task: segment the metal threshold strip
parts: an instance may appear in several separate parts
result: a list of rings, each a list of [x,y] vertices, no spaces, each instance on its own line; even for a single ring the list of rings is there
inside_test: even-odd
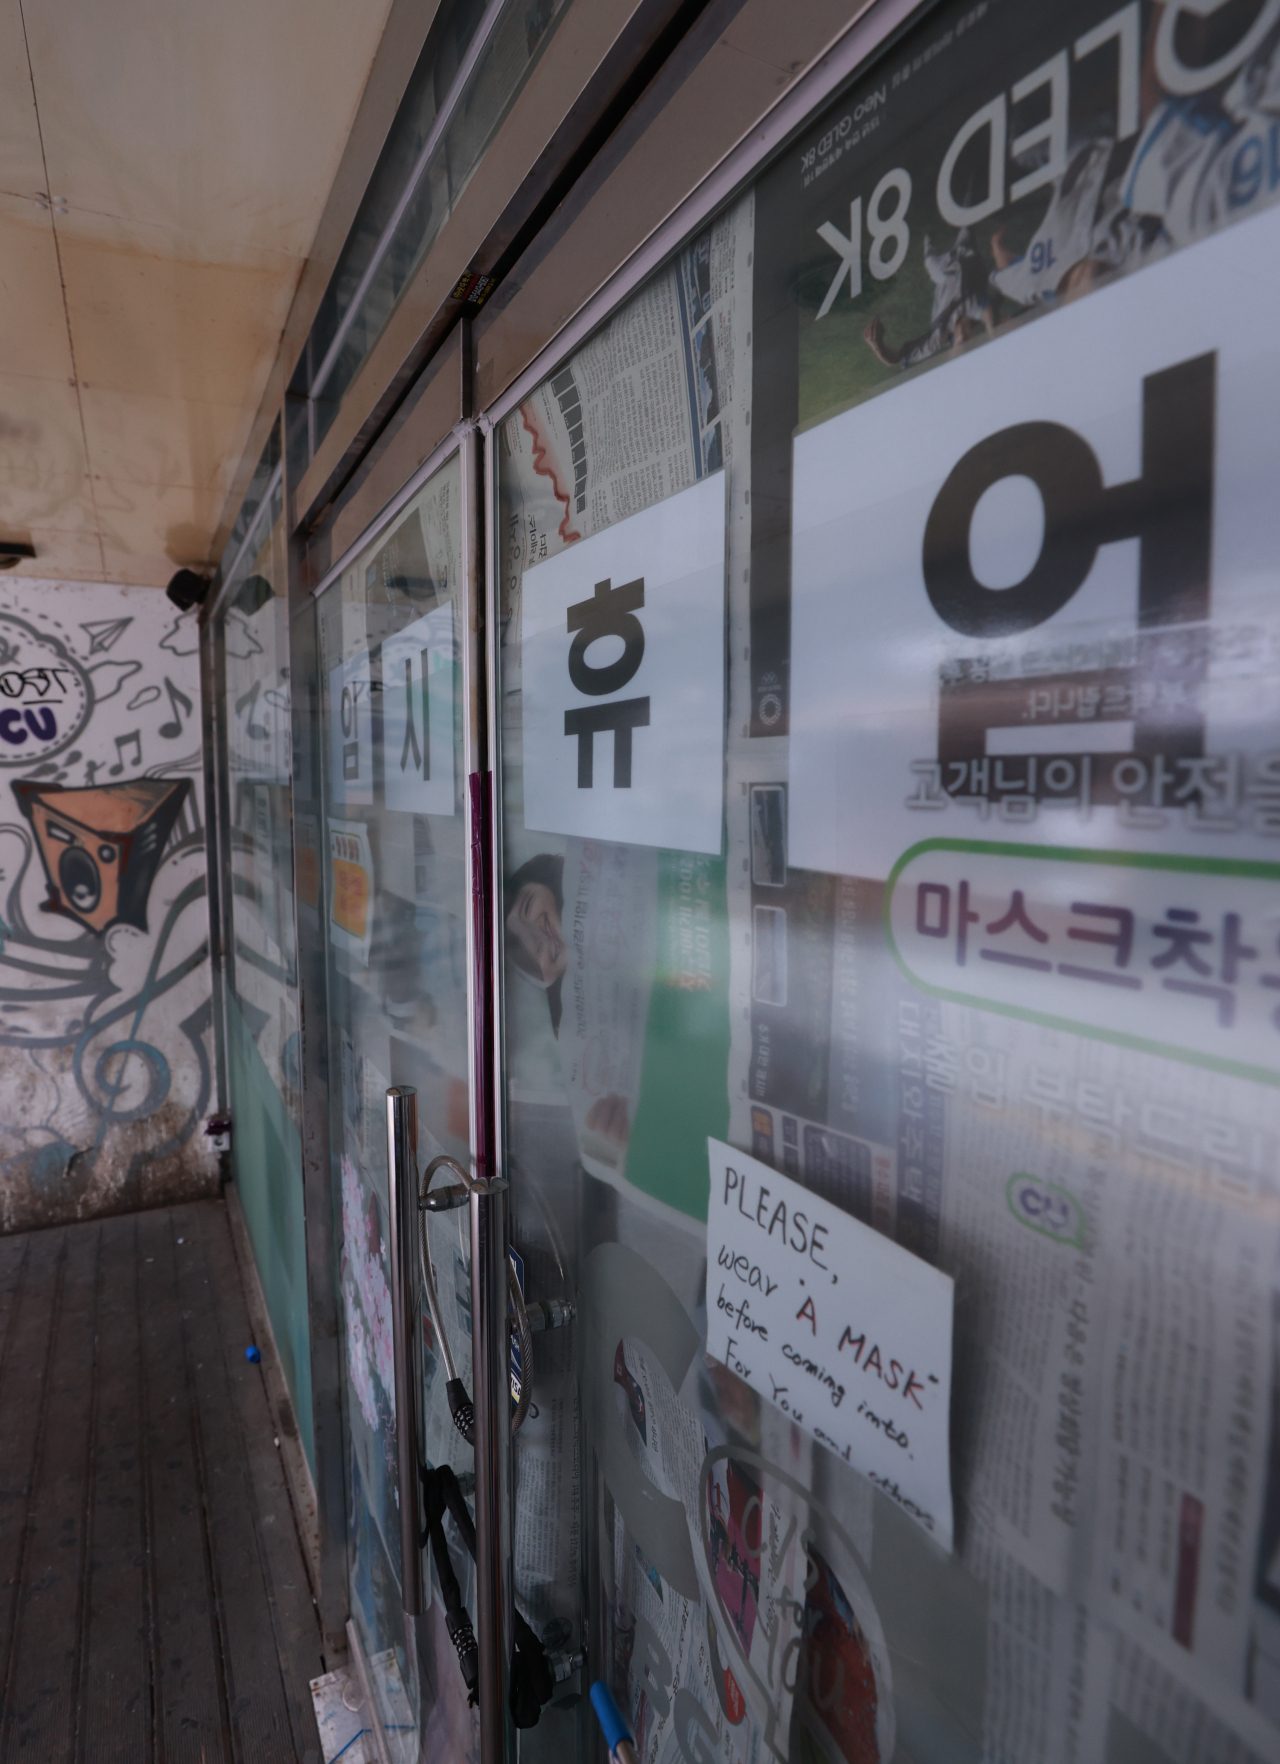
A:
[[[370,1731],[378,1757],[378,1764],[392,1764],[388,1743],[379,1711],[373,1693],[372,1679],[354,1622],[348,1617],[346,1628],[349,1649],[364,1699],[364,1707],[368,1717]]]
[[[377,241],[372,256],[310,386],[307,396],[312,403],[320,398],[358,315],[389,249],[409,204],[413,198],[445,130],[459,107],[470,79],[503,11],[507,0],[490,0],[471,40],[444,102],[438,111],[394,209]]]

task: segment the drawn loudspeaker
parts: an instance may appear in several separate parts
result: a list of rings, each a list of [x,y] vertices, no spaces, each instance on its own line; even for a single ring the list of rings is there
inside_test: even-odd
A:
[[[165,845],[190,788],[189,780],[142,779],[85,789],[18,781],[12,785],[21,810],[31,823],[51,892],[44,909],[65,913],[97,933],[118,922],[147,931],[147,899]]]

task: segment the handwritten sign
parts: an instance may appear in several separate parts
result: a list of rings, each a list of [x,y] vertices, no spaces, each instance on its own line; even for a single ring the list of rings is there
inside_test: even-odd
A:
[[[950,1278],[796,1182],[713,1138],[708,1140],[711,1180],[707,1246],[708,1352],[881,1489],[949,1551],[953,1544],[948,1440],[954,1283]]]

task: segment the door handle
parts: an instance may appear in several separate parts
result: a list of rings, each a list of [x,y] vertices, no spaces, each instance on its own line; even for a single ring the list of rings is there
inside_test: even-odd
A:
[[[420,1238],[431,1196],[430,1184],[438,1169],[445,1168],[455,1174],[468,1201],[483,1201],[507,1188],[505,1178],[478,1179],[447,1154],[434,1159],[419,1179],[417,1152],[417,1088],[397,1085],[386,1091],[390,1261],[401,1556],[402,1609],[410,1616],[423,1614],[420,1493],[419,1418],[421,1388],[415,1311],[420,1282],[424,1286],[446,1364],[451,1407],[458,1421],[457,1396],[468,1411],[468,1425],[461,1430],[469,1437],[474,1423],[441,1320],[424,1239]],[[527,1393],[521,1392],[525,1409],[528,1405]],[[525,1364],[531,1363],[531,1343]],[[476,1209],[472,1207],[473,1237]]]
[[[399,1492],[402,1608],[407,1616],[423,1614],[419,1454],[419,1378],[415,1318],[418,1272],[417,1091],[413,1086],[393,1086],[386,1093],[388,1196],[395,1414]]]

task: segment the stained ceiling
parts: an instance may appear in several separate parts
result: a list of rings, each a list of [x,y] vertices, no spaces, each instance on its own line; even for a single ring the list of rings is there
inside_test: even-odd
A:
[[[389,0],[118,0],[105,7],[74,0],[0,0],[0,539],[32,543],[37,555],[17,568],[30,576],[164,586],[177,565],[205,560],[389,11]]]

